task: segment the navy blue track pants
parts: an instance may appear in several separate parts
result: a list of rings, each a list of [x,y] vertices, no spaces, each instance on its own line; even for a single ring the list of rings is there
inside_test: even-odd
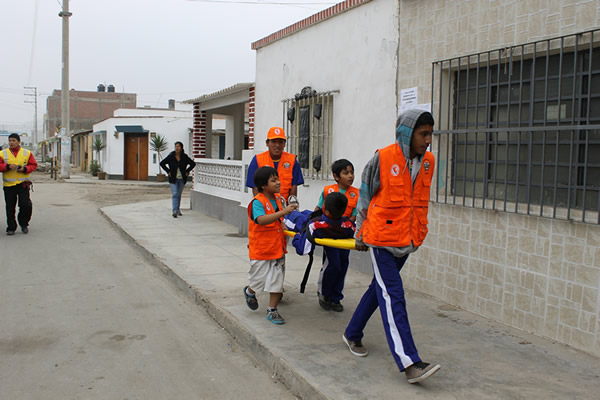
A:
[[[343,291],[345,279],[349,264],[349,258],[350,250],[339,249],[325,246],[323,249],[323,261],[318,282],[318,289],[321,296],[330,297],[334,303],[339,303],[343,298]]]
[[[385,249],[377,248],[371,248],[370,252],[373,264],[374,276],[373,280],[364,294],[351,319],[345,331],[346,338],[353,341],[357,341],[362,339],[365,326],[373,313],[379,306],[389,347],[396,362],[401,371],[416,362],[421,361],[414,343],[407,314],[405,296],[400,271],[407,259],[408,255],[399,258],[394,256]]]

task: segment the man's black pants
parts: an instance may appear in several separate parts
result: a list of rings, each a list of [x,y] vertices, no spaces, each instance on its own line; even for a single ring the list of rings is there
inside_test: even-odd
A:
[[[22,228],[27,227],[31,218],[33,206],[30,197],[29,183],[22,183],[14,186],[4,187],[4,195],[6,207],[7,231],[16,231],[17,227],[17,221],[15,217],[16,208],[17,202],[19,207],[18,219],[18,223]]]

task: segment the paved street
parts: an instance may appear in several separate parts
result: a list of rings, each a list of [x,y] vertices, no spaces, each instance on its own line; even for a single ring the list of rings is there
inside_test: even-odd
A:
[[[118,204],[119,192],[128,191],[128,186],[118,190],[109,185],[103,190],[110,195],[101,196],[97,186],[45,182],[34,184],[34,212],[29,235],[0,236],[0,399],[290,399],[294,398],[282,384],[272,379],[271,374],[254,365],[227,333],[199,307],[170,283],[133,248],[98,212],[96,200],[104,204]],[[137,193],[137,201],[144,201],[141,189],[132,190],[122,199],[131,202],[132,193]],[[169,199],[168,188],[162,188],[161,197]],[[4,202],[2,206],[2,234],[4,230]],[[169,241],[173,238],[164,235],[160,240]],[[157,220],[157,237],[161,237]]]

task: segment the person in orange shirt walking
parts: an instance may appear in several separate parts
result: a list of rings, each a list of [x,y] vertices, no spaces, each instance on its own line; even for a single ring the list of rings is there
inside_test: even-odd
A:
[[[266,143],[268,150],[262,153],[255,155],[248,167],[246,186],[251,188],[255,197],[258,193],[258,189],[252,180],[257,169],[264,166],[270,166],[277,170],[281,185],[281,190],[280,194],[287,203],[289,195],[297,196],[297,186],[302,185],[304,181],[301,169],[294,154],[288,153],[283,150],[286,143],[286,137],[283,128],[277,127],[271,127],[268,132]]]
[[[366,251],[369,246],[375,277],[357,307],[343,335],[343,339],[352,354],[363,357],[369,354],[362,343],[363,331],[370,317],[379,306],[389,347],[400,370],[405,373],[409,383],[417,383],[431,376],[440,369],[439,365],[422,362],[414,342],[407,314],[405,298],[400,271],[410,254],[419,248],[427,235],[427,218],[431,183],[434,170],[434,155],[426,150],[431,143],[434,121],[430,112],[410,109],[401,114],[396,122],[396,142],[378,151],[363,169],[357,220],[356,249]]]
[[[247,306],[252,310],[258,310],[257,291],[269,292],[269,306],[267,310],[267,320],[279,325],[285,323],[277,308],[283,292],[283,286],[285,274],[285,256],[287,243],[282,222],[282,218],[298,208],[298,204],[294,203],[284,207],[282,201],[282,197],[279,193],[281,184],[276,170],[268,165],[258,169],[254,175],[254,180],[258,193],[248,205],[249,227],[249,247],[250,269],[248,275],[248,286],[244,287],[243,291]]]

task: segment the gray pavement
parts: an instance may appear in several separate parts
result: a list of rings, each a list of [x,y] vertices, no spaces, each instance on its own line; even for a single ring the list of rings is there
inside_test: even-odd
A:
[[[346,279],[344,313],[325,312],[317,305],[316,288],[320,257],[316,255],[312,274],[305,294],[298,293],[307,258],[295,255],[291,247],[287,259],[285,295],[279,309],[287,323],[277,327],[265,320],[267,295],[259,295],[260,310],[253,312],[246,307],[241,290],[246,285],[248,267],[247,238],[237,235],[237,228],[191,210],[183,210],[184,216],[176,219],[170,216],[170,199],[152,202],[106,207],[100,210],[147,257],[181,289],[209,312],[257,361],[262,363],[297,395],[305,399],[570,399],[596,399],[600,390],[600,359],[564,345],[520,331],[460,309],[414,291],[407,290],[408,311],[416,344],[423,360],[442,364],[442,371],[420,384],[410,385],[396,367],[387,345],[379,314],[375,314],[366,329],[363,342],[370,352],[367,358],[357,358],[350,354],[341,339],[345,327],[371,277],[351,268]],[[410,258],[405,268],[411,268]]]
[[[89,186],[43,183],[36,183],[33,194],[34,212],[29,234],[0,235],[0,388],[0,400],[124,400],[233,399],[258,400],[295,398],[283,385],[272,378],[270,371],[257,365],[215,321],[173,285],[137,251],[99,214],[95,205],[86,199]]]

